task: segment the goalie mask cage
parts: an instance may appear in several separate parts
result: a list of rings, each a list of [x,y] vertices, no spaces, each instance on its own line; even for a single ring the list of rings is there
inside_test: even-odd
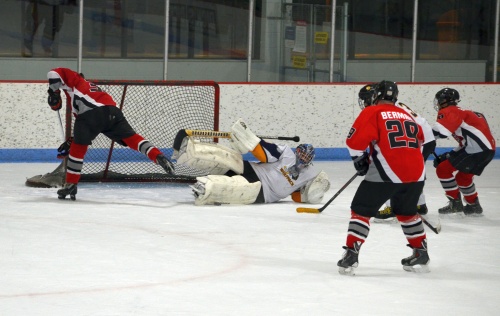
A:
[[[134,130],[161,150],[167,157],[171,157],[173,153],[172,146],[177,132],[182,129],[218,130],[219,124],[219,87],[217,83],[210,81],[111,81],[93,80],[92,82],[111,95]],[[100,134],[92,143],[85,156],[80,182],[194,182],[196,176],[204,175],[201,171],[184,166],[175,165],[175,175],[169,175],[158,165],[152,162],[144,155],[134,150],[119,144]],[[63,185],[65,178],[65,163],[61,163],[53,172],[43,175],[34,176],[26,181],[26,186],[45,187],[57,187]],[[71,131],[71,107],[68,102],[63,123],[68,136]]]

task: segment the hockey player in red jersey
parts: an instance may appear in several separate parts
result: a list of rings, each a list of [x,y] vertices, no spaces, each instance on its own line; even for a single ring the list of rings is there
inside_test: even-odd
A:
[[[82,75],[70,69],[64,68],[54,68],[47,73],[49,84],[48,95],[48,103],[52,110],[57,111],[61,109],[62,105],[60,90],[63,90],[70,99],[72,110],[75,117],[72,136],[58,148],[58,157],[68,156],[66,179],[63,188],[57,191],[58,199],[65,199],[68,194],[73,201],[77,192],[77,185],[79,181],[84,160],[88,147],[97,136],[101,133],[122,145],[127,146],[146,155],[149,159],[158,164],[169,174],[174,174],[174,166],[158,149],[140,135],[136,133],[127,121],[120,109],[116,107],[116,103],[110,95],[91,82],[87,81]]]
[[[421,128],[424,135],[424,139],[422,151],[423,158],[425,162],[434,150],[436,146],[436,142],[431,125],[427,121],[426,119],[414,111],[408,106],[401,102],[397,102],[396,106],[401,108],[411,115],[420,128]],[[376,89],[376,83],[372,83],[364,86],[360,89],[358,96],[358,102],[361,109],[363,109],[368,106],[373,105]],[[376,222],[382,222],[386,220],[392,220],[395,216],[390,206],[390,200],[387,201],[386,207],[378,212],[374,220]],[[421,215],[427,214],[428,210],[426,204],[424,192],[423,191],[419,198],[417,208],[417,212]]]
[[[406,271],[428,272],[428,264],[430,260],[427,251],[426,235],[421,218],[417,211],[416,206],[424,185],[425,175],[425,166],[421,150],[424,137],[421,129],[412,116],[403,109],[395,105],[398,95],[398,88],[395,82],[383,81],[376,85],[373,104],[364,108],[353,124],[347,137],[346,144],[354,163],[358,175],[365,176],[357,190],[351,204],[351,218],[349,223],[344,256],[337,263],[340,274],[354,274],[354,270],[358,265],[358,257],[360,248],[368,236],[370,229],[370,218],[375,216],[382,205],[389,199],[394,213],[399,221],[413,253],[410,257],[402,259],[401,263]],[[369,147],[369,153],[365,150]]]
[[[434,168],[449,201],[448,205],[438,210],[440,214],[450,214],[455,213],[469,215],[481,215],[483,210],[479,202],[478,196],[473,179],[475,175],[480,175],[493,158],[495,154],[496,144],[484,115],[470,110],[465,110],[457,106],[460,98],[458,91],[451,88],[444,88],[436,93],[434,101],[435,108],[438,112],[436,124],[433,129],[436,138],[446,138],[451,136],[459,143],[458,147],[451,151],[440,155],[434,161]],[[462,205],[462,194],[466,204]]]

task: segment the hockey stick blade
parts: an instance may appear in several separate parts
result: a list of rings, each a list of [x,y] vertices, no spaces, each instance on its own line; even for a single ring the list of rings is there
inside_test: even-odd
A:
[[[434,233],[439,234],[441,230],[441,225],[439,219],[436,225],[432,225],[422,214],[421,216],[422,220],[426,226],[427,225]]]
[[[320,213],[334,200],[341,194],[341,192],[359,175],[356,173],[346,182],[332,198],[320,208],[319,209],[311,208],[306,208],[300,207],[295,210],[299,213]]]
[[[322,212],[320,210],[315,208],[310,208],[300,207],[295,210],[299,213],[318,213]]]

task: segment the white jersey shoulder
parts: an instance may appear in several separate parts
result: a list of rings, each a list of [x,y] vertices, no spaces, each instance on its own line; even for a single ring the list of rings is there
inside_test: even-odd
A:
[[[287,197],[304,186],[318,175],[320,171],[315,168],[312,165],[303,169],[298,175],[294,172],[296,159],[295,154],[291,148],[286,145],[278,145],[278,148],[281,152],[279,159],[273,162],[263,163],[259,163],[251,162],[251,165],[255,171],[261,182],[264,196],[266,203],[272,203]]]
[[[404,110],[414,118],[416,123],[422,128],[424,136],[424,144],[425,144],[431,141],[435,140],[435,137],[432,130],[432,127],[425,118],[416,112],[412,110],[409,106],[402,102],[398,102],[397,105]]]

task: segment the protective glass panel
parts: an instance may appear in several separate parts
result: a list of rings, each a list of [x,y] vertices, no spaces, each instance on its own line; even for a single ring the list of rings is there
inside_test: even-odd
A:
[[[45,57],[49,58],[56,57],[75,57],[77,53],[78,29],[78,14],[79,10],[77,0],[46,0],[42,1],[36,0],[2,0],[0,4],[0,56],[5,57]]]

